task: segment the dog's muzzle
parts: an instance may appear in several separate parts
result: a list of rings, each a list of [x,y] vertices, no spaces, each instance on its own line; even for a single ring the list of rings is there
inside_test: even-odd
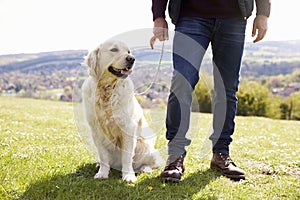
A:
[[[133,56],[129,55],[125,58],[126,62],[124,68],[121,68],[121,69],[111,66],[108,68],[109,72],[110,72],[116,76],[120,78],[123,78],[124,79],[128,77],[132,72],[133,65],[135,61],[135,58]]]
[[[129,55],[126,57],[127,66],[128,65],[132,66],[134,64],[135,60],[135,58],[133,56]]]

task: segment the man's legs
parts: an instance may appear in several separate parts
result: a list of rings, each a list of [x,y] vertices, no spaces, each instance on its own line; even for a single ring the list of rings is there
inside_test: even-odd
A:
[[[238,169],[229,156],[229,146],[232,141],[231,135],[233,134],[235,125],[234,120],[236,114],[237,102],[236,93],[238,89],[240,68],[244,45],[246,23],[243,19],[239,19],[223,19],[217,20],[217,25],[212,42],[212,46],[214,66],[214,90],[215,94],[214,96],[213,119],[213,132],[210,138],[213,144],[213,158],[211,164],[212,167],[217,169],[223,173],[226,177],[237,179],[244,179],[244,170]]]

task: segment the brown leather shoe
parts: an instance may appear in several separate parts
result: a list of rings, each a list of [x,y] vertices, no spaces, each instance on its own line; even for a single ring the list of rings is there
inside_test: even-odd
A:
[[[235,180],[238,180],[245,179],[245,172],[241,169],[237,167],[228,154],[214,153],[212,158],[211,161],[210,167],[211,169],[215,169],[221,172],[222,174],[228,178]]]
[[[185,157],[181,156],[174,161],[170,163],[168,159],[167,165],[164,170],[161,174],[161,179],[164,181],[168,182],[168,181],[172,182],[176,182],[176,183],[180,181],[181,177],[185,170],[185,168],[183,164],[184,158]]]

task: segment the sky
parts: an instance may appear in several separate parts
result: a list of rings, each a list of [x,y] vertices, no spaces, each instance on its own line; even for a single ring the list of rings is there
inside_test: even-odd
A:
[[[148,31],[151,35],[153,25],[151,9],[151,0],[84,0],[0,0],[0,54],[31,53],[64,50],[71,50],[84,49],[91,50],[104,41],[118,35],[128,32],[144,29]],[[300,0],[272,0],[272,6],[271,15],[269,19],[269,29],[265,41],[274,40],[300,40],[300,27],[297,21],[300,17],[299,9],[300,5]],[[246,33],[246,41],[252,41],[251,35],[252,23],[254,18],[252,16],[248,21],[248,25]],[[146,35],[140,34],[135,34],[134,37],[146,37]],[[170,31],[174,29],[168,18]]]

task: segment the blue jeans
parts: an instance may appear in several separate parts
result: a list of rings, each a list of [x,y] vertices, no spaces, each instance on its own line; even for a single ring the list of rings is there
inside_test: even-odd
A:
[[[238,89],[240,69],[244,46],[246,21],[241,18],[223,19],[182,18],[176,24],[173,46],[173,61],[174,69],[168,102],[166,122],[166,126],[167,130],[166,137],[169,141],[168,146],[168,154],[175,156],[186,155],[185,147],[189,145],[191,140],[185,137],[189,128],[192,97],[192,93],[199,79],[199,71],[203,57],[210,43],[211,44],[213,57],[214,90],[213,103],[213,131],[210,137],[213,145],[213,153],[220,153],[229,154],[229,146],[232,141],[232,136],[235,125],[234,120],[237,108],[237,102],[236,93]]]

